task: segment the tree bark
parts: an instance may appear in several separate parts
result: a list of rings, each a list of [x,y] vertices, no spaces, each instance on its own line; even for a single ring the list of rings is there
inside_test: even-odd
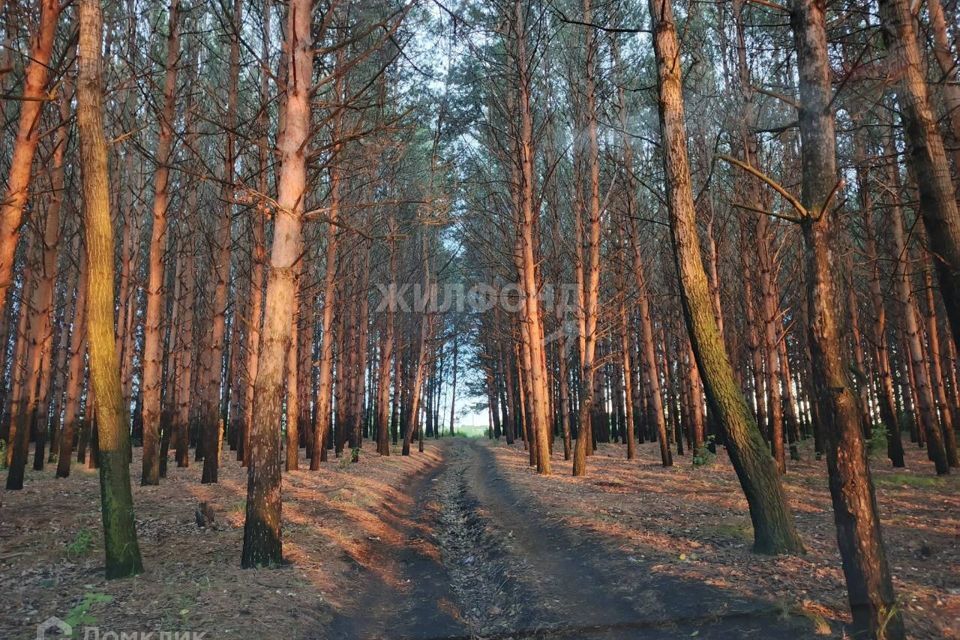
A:
[[[79,275],[74,306],[73,323],[69,346],[69,361],[65,394],[66,400],[64,411],[63,429],[59,444],[59,454],[56,477],[67,478],[70,473],[73,444],[80,420],[80,403],[85,377],[86,333],[86,308],[87,270],[85,256],[81,255],[79,259]]]
[[[6,190],[0,202],[0,314],[5,308],[9,290],[13,282],[13,270],[24,210],[29,199],[29,191],[32,179],[32,165],[42,130],[40,120],[44,106],[48,101],[46,93],[61,4],[58,0],[41,0],[40,5],[40,17],[30,44],[29,61],[25,70],[25,76],[16,136],[12,152]]]
[[[173,142],[173,127],[176,105],[177,64],[179,57],[179,0],[171,0],[169,6],[166,63],[162,110],[159,117],[159,135],[156,155],[157,167],[154,178],[153,225],[151,233],[146,309],[144,324],[143,377],[143,452],[141,485],[159,485],[159,432],[161,413],[162,336],[161,331],[162,306],[164,295],[165,256],[167,245],[167,209],[169,202],[169,165]]]
[[[938,256],[937,269],[940,286],[955,343],[960,343],[960,215],[943,141],[931,107],[910,5],[907,0],[880,0],[881,29],[888,52],[899,72],[900,82],[897,92],[900,111],[909,148],[909,162],[913,170],[919,194],[919,209],[933,253]]]
[[[245,467],[249,465],[250,437],[252,430],[255,383],[259,364],[260,344],[263,310],[263,297],[265,252],[265,220],[268,210],[267,205],[258,205],[255,210],[252,222],[252,242],[250,258],[251,274],[247,326],[246,382],[241,441],[242,445],[238,447],[238,456]],[[257,124],[261,133],[258,157],[259,185],[262,194],[268,191],[268,168],[269,164],[268,149],[268,104],[270,100],[268,89],[268,72],[265,68],[260,71],[260,115]],[[269,44],[272,7],[272,0],[266,0],[262,14],[263,24],[261,55],[264,60],[269,60]]]
[[[927,254],[923,260],[923,275],[926,309],[925,319],[930,365],[930,377],[939,418],[939,423],[942,430],[942,444],[945,450],[946,460],[950,468],[957,468],[960,464],[958,460],[957,444],[951,408],[947,398],[946,387],[941,357],[940,336],[935,302],[931,258]]]
[[[599,149],[597,128],[596,85],[595,79],[597,50],[596,35],[593,29],[588,29],[587,34],[584,82],[586,130],[587,139],[586,144],[589,192],[583,209],[587,216],[585,233],[581,233],[584,257],[578,261],[583,274],[580,279],[582,290],[580,297],[581,359],[580,364],[581,404],[579,421],[580,427],[573,458],[573,476],[580,476],[586,473],[586,457],[592,450],[593,425],[591,419],[594,401],[594,380],[596,369],[595,357],[597,337],[598,306],[600,282],[600,244],[601,230]],[[592,23],[592,0],[583,0],[583,22]]]
[[[891,191],[890,214],[891,232],[895,265],[894,270],[894,284],[902,315],[904,333],[913,373],[913,389],[917,399],[918,427],[923,430],[930,458],[934,462],[938,475],[949,474],[949,467],[943,442],[930,379],[925,359],[919,323],[919,312],[912,290],[909,268],[910,254],[904,234],[904,218],[899,193],[900,180],[897,167],[890,163],[888,167],[888,179]],[[884,149],[890,154],[895,149],[889,135]]]
[[[899,639],[905,637],[902,619],[895,599],[880,528],[879,516],[861,427],[858,401],[847,375],[837,309],[838,298],[836,282],[834,213],[830,201],[837,187],[836,140],[826,30],[826,0],[792,0],[791,21],[797,53],[800,103],[799,112],[803,182],[801,201],[805,209],[801,224],[804,240],[813,394],[818,407],[817,415],[824,438],[837,535],[853,618],[852,637]]]
[[[236,156],[235,149],[235,135],[237,116],[239,66],[239,33],[242,23],[242,0],[234,0],[230,41],[230,59],[227,104],[225,119],[226,143],[220,197],[223,209],[220,213],[218,237],[214,249],[216,256],[214,264],[216,281],[212,307],[213,319],[209,342],[204,352],[205,372],[205,385],[202,390],[200,424],[204,453],[201,483],[217,483],[223,427],[222,366],[226,329],[227,300],[231,266],[231,238],[233,202],[235,197],[234,178]]]
[[[960,171],[960,76],[955,52],[951,46],[944,10],[940,0],[926,0],[928,11],[929,22],[933,37],[933,53],[942,74],[940,85],[941,97],[946,113],[952,146],[951,154],[955,171]]]
[[[859,134],[854,136],[854,159],[857,171],[858,188],[863,218],[864,234],[864,246],[867,260],[870,266],[869,286],[871,303],[873,310],[873,338],[879,387],[878,400],[880,419],[887,438],[887,453],[894,467],[904,467],[904,454],[899,421],[897,415],[895,394],[889,354],[886,321],[886,308],[884,302],[880,274],[880,266],[876,238],[880,233],[873,223],[873,201],[869,186],[868,169],[864,162],[863,143]]]
[[[340,200],[341,174],[339,154],[342,146],[340,141],[343,129],[343,110],[336,104],[337,112],[334,117],[333,142],[329,167],[330,190],[329,195],[327,239],[323,302],[323,310],[321,318],[321,339],[318,381],[318,394],[314,428],[314,450],[311,459],[310,470],[318,470],[321,461],[326,459],[325,443],[330,423],[331,400],[333,391],[334,332],[333,327],[337,279],[337,264],[339,233],[336,223],[340,214]],[[335,84],[336,102],[342,100],[344,85],[342,72],[338,74]],[[337,67],[342,69],[342,52],[337,61]]]
[[[129,436],[124,419],[120,373],[114,338],[114,240],[109,201],[110,184],[107,145],[104,135],[101,72],[102,16],[99,0],[79,0],[79,25],[77,115],[80,143],[80,154],[83,170],[82,185],[85,207],[85,244],[88,269],[87,292],[88,305],[87,336],[89,354],[91,389],[96,405],[98,454],[107,579],[137,575],[144,571],[136,536],[128,462]]]
[[[708,281],[701,258],[687,152],[679,52],[671,0],[650,0],[654,48],[658,74],[659,110],[671,233],[686,323],[709,401],[725,432],[728,451],[747,499],[754,527],[754,550],[763,553],[795,553],[803,551],[776,467],[736,381],[716,319]]]
[[[299,387],[298,378],[303,372],[298,371],[299,357],[298,349],[299,343],[299,320],[301,303],[299,293],[300,274],[295,272],[295,279],[293,297],[291,304],[291,318],[290,343],[287,349],[286,364],[286,442],[285,471],[297,471],[299,467],[299,435],[298,428],[299,410],[298,397]],[[298,264],[294,271],[300,271]]]
[[[284,126],[278,146],[281,158],[273,242],[267,279],[264,322],[254,397],[253,428],[250,438],[251,452],[248,470],[247,501],[241,566],[245,568],[277,565],[282,562],[281,512],[281,473],[279,444],[287,353],[291,346],[292,312],[296,290],[296,267],[302,251],[302,218],[307,187],[307,159],[311,128],[311,95],[313,66],[312,13],[310,0],[291,0],[288,5],[285,49],[287,53],[286,100],[284,107]]]

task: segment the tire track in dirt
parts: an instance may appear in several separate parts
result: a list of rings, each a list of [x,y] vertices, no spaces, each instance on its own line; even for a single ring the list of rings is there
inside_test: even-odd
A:
[[[490,525],[491,514],[484,513],[469,487],[477,460],[468,447],[459,442],[450,448],[446,468],[436,484],[439,513],[439,528],[437,536],[459,606],[472,638],[511,638],[517,630],[529,625],[534,594],[517,578],[527,571],[524,559],[509,557],[495,530]]]
[[[328,637],[347,640],[491,640],[569,638],[589,640],[666,639],[685,637],[727,639],[785,637],[796,638],[814,637],[807,620],[781,617],[773,603],[748,601],[714,587],[656,573],[649,562],[632,562],[599,536],[550,522],[534,500],[523,500],[519,491],[510,487],[487,445],[457,438],[440,444],[442,460],[425,474],[412,480],[407,490],[415,498],[406,509],[385,505],[384,519],[403,533],[405,545],[370,545],[371,562],[390,571],[402,588],[392,587],[358,564],[355,605],[333,617]]]
[[[773,603],[743,600],[732,594],[701,583],[686,581],[651,571],[652,563],[633,563],[596,536],[549,522],[533,503],[525,503],[506,481],[487,445],[462,441],[454,447],[465,450],[470,459],[466,476],[469,495],[488,518],[487,529],[504,544],[505,556],[499,560],[519,566],[519,590],[535,594],[525,607],[524,625],[505,637],[524,638],[550,638],[569,637],[593,639],[670,638],[684,637],[723,638],[814,637],[809,621],[798,617],[784,618]]]
[[[357,595],[354,605],[337,613],[322,636],[342,640],[420,640],[470,638],[456,607],[450,599],[450,578],[438,555],[435,539],[436,521],[436,506],[432,501],[435,483],[444,470],[442,462],[426,472],[412,479],[405,491],[415,498],[407,508],[385,504],[382,511],[383,520],[401,532],[404,542],[400,547],[370,542],[368,564],[382,568],[392,574],[393,582],[403,586],[398,588],[385,583],[380,576],[358,564],[356,568],[356,582],[354,591]]]

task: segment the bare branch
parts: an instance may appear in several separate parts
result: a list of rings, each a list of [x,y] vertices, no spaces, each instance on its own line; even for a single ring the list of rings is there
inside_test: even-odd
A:
[[[809,213],[799,200],[784,187],[758,169],[750,165],[730,156],[721,154],[716,157],[739,168],[744,171],[754,176],[768,185],[783,197],[797,212],[800,218],[805,218],[809,217]]]

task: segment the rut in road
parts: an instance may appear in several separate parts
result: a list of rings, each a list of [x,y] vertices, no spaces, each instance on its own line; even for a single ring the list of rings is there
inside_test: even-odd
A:
[[[457,598],[463,618],[472,636],[485,638],[498,637],[515,637],[518,630],[537,631],[529,626],[536,615],[536,594],[522,578],[530,569],[525,559],[509,556],[500,532],[491,527],[492,514],[486,512],[477,500],[474,488],[477,458],[472,447],[453,446],[447,455],[446,469],[437,481],[437,498],[440,504],[438,539],[451,580],[451,587]]]
[[[367,541],[368,565],[378,567],[395,578],[388,585],[382,577],[358,564],[356,568],[356,600],[354,605],[333,618],[327,636],[341,640],[426,640],[434,638],[470,638],[471,634],[463,623],[456,605],[449,600],[450,579],[437,548],[434,535],[436,524],[436,503],[432,500],[434,484],[443,471],[443,466],[438,466],[413,479],[406,491],[415,497],[408,507],[384,504],[381,514],[382,520],[402,534],[403,542],[400,546],[386,545],[377,541]]]
[[[399,557],[396,568],[409,589],[401,593],[368,579],[358,587],[365,592],[354,611],[345,612],[333,622],[337,638],[396,638],[424,640],[430,638],[567,638],[604,639],[693,637],[718,638],[814,637],[808,620],[784,617],[772,603],[746,600],[712,587],[659,574],[645,563],[632,561],[607,540],[549,520],[534,502],[509,486],[487,444],[458,439],[443,443],[443,462],[409,487],[417,495],[412,512],[401,514],[422,545],[412,544],[403,549],[380,548],[376,553]],[[656,550],[637,549],[654,558]]]

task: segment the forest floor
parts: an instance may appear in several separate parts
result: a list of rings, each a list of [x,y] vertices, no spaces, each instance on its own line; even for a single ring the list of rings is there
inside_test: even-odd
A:
[[[523,447],[456,438],[427,443],[427,453],[383,458],[364,452],[359,463],[332,461],[319,473],[299,471],[284,475],[284,552],[290,564],[278,569],[240,570],[246,474],[225,451],[219,485],[199,484],[200,465],[174,469],[159,487],[133,487],[145,574],[133,579],[108,582],[103,578],[97,474],[75,465],[70,480],[54,480],[51,470],[29,473],[24,491],[0,493],[0,638],[35,638],[37,625],[52,615],[80,628],[97,627],[101,632],[205,632],[205,638],[417,638],[763,638],[842,637],[847,607],[823,465],[803,450],[804,461],[790,464],[786,483],[807,554],[800,557],[765,557],[750,553],[751,525],[733,470],[723,453],[709,465],[693,468],[689,456],[677,458],[674,468],[662,469],[655,445],[640,445],[637,460],[625,461],[623,447],[603,445],[588,461],[588,477],[574,480],[559,450],[554,453],[555,476],[544,479],[529,468]],[[873,467],[889,556],[909,634],[915,638],[960,638],[960,477],[936,478],[922,451],[910,447],[907,470],[893,470],[878,456]],[[199,528],[194,517],[199,502],[213,505],[216,526]]]

